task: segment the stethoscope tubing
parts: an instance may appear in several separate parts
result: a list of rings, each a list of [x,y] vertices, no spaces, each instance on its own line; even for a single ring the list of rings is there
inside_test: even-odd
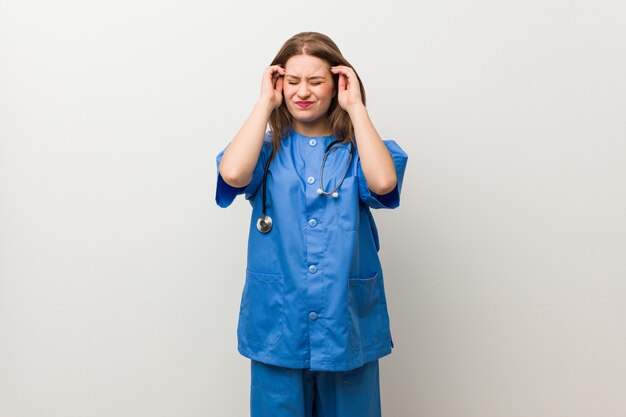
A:
[[[265,165],[264,170],[262,189],[262,213],[257,222],[257,229],[262,233],[268,233],[271,229],[273,223],[271,217],[266,214],[266,197],[267,193],[266,186],[267,178],[269,171],[269,167],[274,155],[275,150],[273,149]],[[320,175],[319,177],[320,185],[317,191],[319,195],[330,195],[336,198],[339,195],[337,191],[343,182],[349,169],[353,155],[353,142],[350,140],[350,151],[348,163],[341,179],[336,186],[334,190],[330,191],[323,191],[323,172],[325,165],[326,158],[331,148],[336,144],[342,142],[339,140],[334,140],[326,147],[320,169]]]

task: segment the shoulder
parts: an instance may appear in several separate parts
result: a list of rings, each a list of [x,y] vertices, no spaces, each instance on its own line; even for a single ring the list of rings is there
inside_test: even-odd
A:
[[[271,150],[273,147],[273,132],[270,130],[266,130],[264,138],[263,147]],[[283,142],[291,136],[291,130],[288,131],[282,135],[279,142],[279,148],[283,143]]]
[[[266,131],[265,136],[264,134],[263,144],[262,146],[264,151],[268,149],[271,149],[273,145],[272,136],[272,132],[270,131]]]

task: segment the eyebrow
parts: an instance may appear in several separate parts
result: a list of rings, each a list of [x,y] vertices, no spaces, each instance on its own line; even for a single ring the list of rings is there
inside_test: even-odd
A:
[[[311,76],[306,78],[310,80],[312,79],[316,79],[318,78],[322,79],[325,79],[325,77],[320,75],[316,75],[318,76]],[[297,79],[300,79],[300,77],[294,75],[288,74],[286,74],[285,77],[289,77]]]

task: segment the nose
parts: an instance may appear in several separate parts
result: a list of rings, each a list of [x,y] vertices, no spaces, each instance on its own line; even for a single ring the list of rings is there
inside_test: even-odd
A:
[[[310,92],[308,88],[308,86],[306,82],[301,82],[298,88],[298,96],[301,98],[305,98],[309,96]]]

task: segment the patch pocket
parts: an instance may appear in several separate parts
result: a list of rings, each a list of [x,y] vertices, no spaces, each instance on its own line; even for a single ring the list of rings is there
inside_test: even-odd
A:
[[[252,272],[246,269],[246,280],[242,296],[240,315],[240,324],[242,335],[250,342],[270,346],[275,345],[282,336],[284,323],[284,275]]]
[[[331,201],[335,206],[335,210],[337,225],[342,229],[346,231],[354,231],[358,229],[359,225],[359,199],[358,180],[356,176],[351,176],[345,178],[338,190],[339,196],[335,198],[328,196],[332,201]]]
[[[354,350],[365,348],[379,342],[382,334],[383,326],[383,306],[382,289],[378,271],[364,276],[358,277],[353,277],[349,278],[348,299],[349,316],[351,321],[349,337],[349,341]]]

